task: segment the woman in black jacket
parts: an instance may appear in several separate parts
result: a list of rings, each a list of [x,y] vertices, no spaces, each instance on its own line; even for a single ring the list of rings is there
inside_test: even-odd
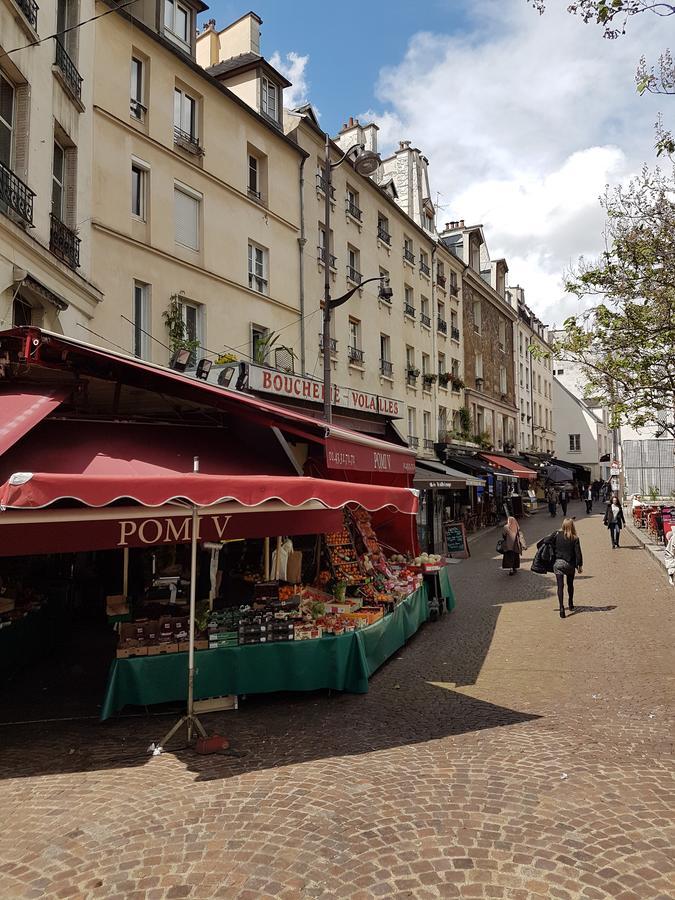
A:
[[[564,584],[567,580],[568,604],[569,610],[574,610],[574,582],[575,572],[582,573],[583,558],[579,539],[576,532],[574,521],[570,518],[565,518],[559,531],[555,532],[552,541],[555,553],[555,559],[553,571],[556,576],[560,618],[565,618],[564,599]]]
[[[625,519],[622,506],[616,494],[614,494],[607,505],[604,518],[604,525],[609,528],[612,542],[612,549],[619,548],[619,538],[621,529],[625,526]]]

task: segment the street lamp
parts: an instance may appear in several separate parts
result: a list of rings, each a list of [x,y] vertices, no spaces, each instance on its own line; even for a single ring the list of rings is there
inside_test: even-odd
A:
[[[366,150],[363,144],[357,143],[352,146],[333,164],[330,160],[330,136],[326,133],[325,138],[324,187],[325,197],[325,238],[323,250],[324,256],[324,297],[323,320],[324,417],[326,422],[330,424],[332,420],[331,359],[331,311],[349,300],[357,290],[367,283],[379,281],[380,285],[378,296],[382,299],[391,299],[393,293],[387,277],[381,276],[365,279],[355,287],[339,298],[331,299],[330,292],[330,233],[332,170],[351,157],[355,169],[359,174],[367,177],[373,174],[381,164],[380,155],[371,150]]]

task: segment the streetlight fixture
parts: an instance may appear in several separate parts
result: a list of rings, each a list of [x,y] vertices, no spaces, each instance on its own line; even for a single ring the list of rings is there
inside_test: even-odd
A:
[[[353,144],[334,164],[330,160],[330,137],[326,132],[325,141],[324,183],[323,187],[325,194],[325,238],[323,250],[324,256],[324,297],[323,320],[324,418],[330,424],[332,419],[331,352],[331,314],[332,310],[345,303],[365,284],[376,281],[380,282],[378,295],[381,299],[390,300],[393,294],[388,277],[382,276],[365,279],[339,298],[331,299],[330,292],[330,234],[332,170],[342,164],[346,159],[351,158],[355,169],[358,174],[368,177],[374,173],[381,163],[379,154],[371,150],[367,150],[362,143]]]

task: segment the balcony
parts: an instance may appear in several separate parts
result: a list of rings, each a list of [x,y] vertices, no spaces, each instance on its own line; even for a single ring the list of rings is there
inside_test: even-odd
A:
[[[421,325],[426,327],[429,328],[431,327],[431,319],[427,314],[423,313],[421,313],[420,318]]]
[[[408,247],[404,247],[403,252],[403,257],[404,261],[409,262],[413,267],[415,264],[415,256],[413,252]]]
[[[456,341],[460,341],[460,333],[458,328],[452,325],[451,330],[451,338]]]
[[[449,291],[450,295],[454,297],[458,297],[459,293],[459,288],[457,284],[453,282],[450,286]]]
[[[4,164],[0,161],[0,211],[18,217],[23,224],[32,227],[33,223],[33,200],[36,194]]]
[[[83,79],[60,40],[55,37],[56,49],[55,64],[60,71],[67,87],[77,100],[81,102],[81,87]]]
[[[445,275],[438,273],[437,272],[436,280],[437,284],[442,288],[445,289],[446,287],[447,280]]]
[[[317,260],[325,265],[326,251],[325,247],[319,246],[317,248]],[[329,264],[330,268],[336,268],[337,259],[335,255],[329,253]]]
[[[147,112],[147,108],[138,100],[132,97],[130,99],[130,113],[132,117],[141,122],[145,121],[145,116]]]
[[[410,447],[415,449],[418,448],[419,444],[419,440],[416,436],[410,435],[408,435],[408,442]]]
[[[393,374],[393,364],[388,360],[384,359],[380,359],[380,374],[385,377],[392,378]]]
[[[358,348],[350,346],[348,349],[348,355],[349,363],[355,365],[362,366],[364,365],[365,357],[364,351]]]
[[[37,4],[34,0],[15,0],[17,5],[23,13],[26,19],[33,29],[37,31],[38,12],[39,8]]]
[[[337,338],[331,338],[329,342],[330,346],[330,351],[331,357],[337,353]],[[319,343],[319,349],[321,353],[323,353],[324,347],[324,338],[322,333],[319,333],[318,337]]]
[[[54,214],[50,214],[50,251],[72,269],[77,269],[79,266],[79,249],[81,241],[74,232],[69,228],[58,218]]]
[[[378,224],[377,235],[378,239],[384,243],[388,246],[392,245],[391,244],[391,236],[386,229],[382,226]]]
[[[420,273],[428,277],[430,276],[430,269],[429,265],[421,260],[420,261]]]
[[[434,441],[428,438],[424,438],[424,440],[423,445],[425,450],[433,450],[434,446]]]
[[[404,305],[404,314],[414,319],[416,315],[415,307],[406,302]]]
[[[361,273],[357,269],[352,266],[348,265],[347,267],[347,279],[357,285],[361,283],[362,277]]]
[[[177,126],[174,126],[174,144],[194,155],[200,156],[204,155],[204,150],[199,141],[197,136],[183,130]]]
[[[325,177],[319,173],[317,173],[316,180],[316,186],[317,190],[325,194],[327,186],[327,182]],[[331,184],[330,189],[330,196],[331,200],[335,200],[335,189]]]
[[[348,200],[347,199],[346,206],[346,213],[359,222],[363,221],[362,220],[362,212],[360,208],[354,203]]]
[[[248,197],[259,202],[261,201],[262,197],[261,192],[250,186],[247,189],[247,193]]]
[[[437,328],[438,332],[443,333],[441,334],[447,335],[448,328],[447,321],[439,317],[437,319]]]
[[[409,366],[406,371],[406,380],[407,384],[414,386],[417,384],[417,380],[420,374],[420,370],[414,367]]]

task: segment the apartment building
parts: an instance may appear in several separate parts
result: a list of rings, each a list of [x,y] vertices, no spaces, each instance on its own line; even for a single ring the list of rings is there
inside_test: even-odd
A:
[[[486,245],[482,225],[466,226],[463,219],[446,224],[440,238],[451,253],[458,257],[464,264],[462,287],[465,404],[470,413],[473,434],[481,445],[511,453],[516,449],[517,421],[518,412],[514,371],[514,324],[517,319],[517,312],[510,304],[506,289],[508,268],[504,259],[491,260]]]
[[[517,310],[518,317],[515,323],[515,336],[514,341],[517,401],[519,407],[518,440],[518,450],[550,453],[554,452],[556,436],[553,415],[552,359],[549,346],[547,329],[525,302],[525,292],[521,286],[509,286],[507,292],[512,307]]]
[[[91,125],[93,113],[93,82],[91,74],[95,35],[90,27],[77,28],[78,22],[94,14],[93,1],[52,0],[39,6],[32,0],[0,0],[0,329],[29,324],[87,339],[89,333],[83,329],[94,317],[104,297],[92,274],[91,220]]]

